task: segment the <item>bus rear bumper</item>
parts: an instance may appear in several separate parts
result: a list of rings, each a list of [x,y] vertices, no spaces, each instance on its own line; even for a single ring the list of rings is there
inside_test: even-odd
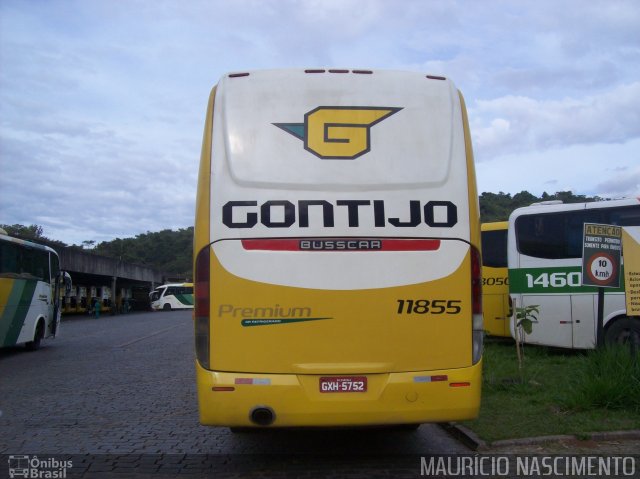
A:
[[[310,426],[352,426],[410,424],[466,420],[477,417],[480,405],[482,361],[471,367],[447,370],[357,375],[367,377],[367,392],[320,392],[320,377],[345,375],[227,373],[205,370],[196,360],[196,366],[200,420],[203,425],[241,427],[267,425],[273,427]],[[266,415],[265,424],[258,424],[255,419],[265,419]],[[271,422],[268,415],[273,414]]]

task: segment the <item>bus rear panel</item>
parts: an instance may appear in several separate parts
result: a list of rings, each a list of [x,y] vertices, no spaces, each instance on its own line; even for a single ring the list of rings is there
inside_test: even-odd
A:
[[[483,223],[481,227],[483,272],[483,298],[484,328],[490,336],[511,337],[510,330],[510,319],[512,315],[509,298],[509,286],[507,252],[507,237],[508,221]]]
[[[211,94],[206,123],[198,186],[195,240],[195,313],[198,396],[201,422],[206,425],[249,426],[318,426],[416,423],[474,418],[477,414],[480,400],[482,330],[478,207],[470,141],[463,99],[450,80],[413,73],[381,72],[337,74],[286,70],[225,75]]]

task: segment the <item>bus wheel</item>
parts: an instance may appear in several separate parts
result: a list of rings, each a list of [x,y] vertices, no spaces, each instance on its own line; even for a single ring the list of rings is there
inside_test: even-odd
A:
[[[163,306],[163,310],[166,311],[170,311],[171,309],[171,305],[169,303],[165,303]]]
[[[626,317],[616,320],[607,330],[605,336],[605,340],[607,344],[628,344],[632,343],[639,347],[640,347],[640,320],[633,318]]]
[[[36,329],[34,336],[34,340],[26,343],[26,349],[30,351],[34,351],[40,348],[41,342],[44,336],[44,324],[42,320],[40,320]]]

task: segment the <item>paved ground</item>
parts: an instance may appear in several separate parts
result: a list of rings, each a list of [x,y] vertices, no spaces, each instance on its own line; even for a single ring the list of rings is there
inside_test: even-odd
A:
[[[542,455],[555,454],[565,455],[568,454],[575,454],[611,456],[635,456],[637,462],[640,459],[640,439],[614,438],[610,438],[594,440],[592,439],[581,440],[574,438],[543,441],[535,444],[519,444],[515,441],[513,444],[499,445],[491,447],[486,451],[495,454],[538,454]],[[639,467],[638,471],[640,475],[640,462],[637,463]]]
[[[0,477],[5,476],[6,466],[18,464],[21,456],[43,460],[48,457],[66,458],[74,464],[67,472],[67,477],[129,477],[148,472],[159,472],[169,478],[178,472],[192,477],[216,471],[216,477],[420,477],[420,456],[439,453],[469,453],[467,449],[434,425],[423,425],[416,431],[384,430],[272,430],[234,434],[226,428],[205,428],[198,424],[193,361],[191,312],[159,312],[92,319],[87,317],[64,320],[58,339],[45,342],[41,350],[31,353],[19,348],[0,351],[0,463]]]

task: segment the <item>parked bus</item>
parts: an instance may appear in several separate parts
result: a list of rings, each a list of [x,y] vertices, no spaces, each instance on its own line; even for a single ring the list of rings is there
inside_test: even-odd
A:
[[[517,209],[510,215],[508,233],[509,288],[514,307],[539,306],[538,322],[533,325],[533,331],[524,338],[527,343],[568,348],[588,349],[596,346],[597,314],[597,287],[581,286],[581,265],[584,223],[596,223],[623,226],[640,226],[640,199],[619,200],[572,204],[539,204]],[[640,318],[630,318],[626,316],[624,285],[621,281],[621,288],[605,288],[604,319],[605,342],[621,342],[635,336],[636,340],[640,337]],[[511,331],[514,335],[514,324],[511,320]]]
[[[157,288],[149,294],[149,296],[152,310],[160,310],[169,311],[173,309],[193,309],[194,300],[193,291],[193,283],[174,283],[163,285]]]
[[[508,221],[484,223],[481,226],[482,262],[484,326],[486,331],[492,336],[511,337],[510,330],[510,319],[511,315],[510,306],[507,255],[507,233]]]
[[[196,362],[200,420],[203,425],[250,426],[308,426],[414,424],[476,418],[480,404],[482,339],[480,233],[479,212],[470,136],[463,97],[449,79],[415,73],[359,70],[271,70],[225,75],[212,91],[207,110],[198,184],[194,242]]]
[[[43,339],[56,336],[61,318],[60,286],[71,287],[69,275],[60,270],[58,255],[54,250],[46,246],[8,236],[4,230],[0,230],[0,347],[9,347],[25,343],[27,349],[34,350],[39,348]]]

